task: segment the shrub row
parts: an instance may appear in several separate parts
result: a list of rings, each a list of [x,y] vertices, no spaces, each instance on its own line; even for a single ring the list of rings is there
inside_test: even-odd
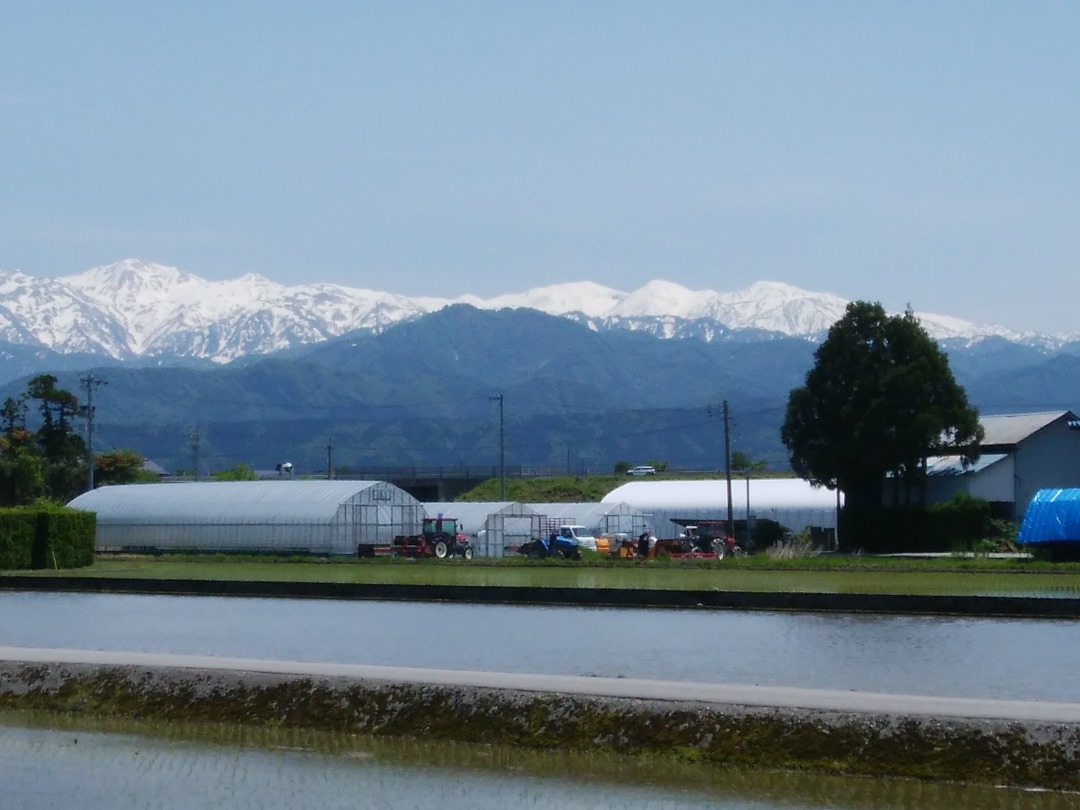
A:
[[[993,528],[990,506],[987,501],[961,493],[948,502],[932,505],[927,508],[890,508],[874,511],[853,511],[845,507],[840,516],[840,537],[844,551],[862,551],[870,553],[897,552],[951,552],[969,550],[979,541],[991,536]]]
[[[0,509],[0,570],[9,570],[51,568],[63,569],[84,567],[94,563],[96,517],[94,513],[68,509],[55,506],[44,505],[31,507]]]

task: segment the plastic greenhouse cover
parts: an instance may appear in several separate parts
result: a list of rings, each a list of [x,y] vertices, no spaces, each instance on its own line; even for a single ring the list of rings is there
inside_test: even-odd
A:
[[[1036,492],[1026,510],[1018,539],[1020,544],[1031,544],[1068,541],[1080,541],[1080,489],[1043,489]]]

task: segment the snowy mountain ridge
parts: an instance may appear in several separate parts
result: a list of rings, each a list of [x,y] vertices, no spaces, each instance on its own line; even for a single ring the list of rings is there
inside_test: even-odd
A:
[[[484,300],[470,294],[453,299],[406,296],[333,284],[285,286],[252,273],[227,281],[209,281],[170,266],[130,259],[56,279],[36,278],[17,271],[0,270],[0,341],[44,347],[63,354],[88,353],[116,358],[195,358],[226,362],[249,354],[262,354],[321,341],[360,329],[378,333],[390,326],[461,302],[485,309],[530,308],[580,321],[595,329],[636,329],[667,338],[694,336],[710,339],[727,332],[750,329],[818,340],[843,313],[848,301],[836,295],[811,292],[778,282],[762,281],[736,292],[693,291],[672,282],[655,280],[628,294],[589,281],[554,285]],[[1048,349],[1068,338],[1017,333],[1000,326],[978,326],[948,316],[917,314],[934,338],[974,342],[993,336]]]

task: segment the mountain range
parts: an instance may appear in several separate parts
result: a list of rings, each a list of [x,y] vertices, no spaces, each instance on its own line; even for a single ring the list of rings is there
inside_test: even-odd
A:
[[[454,299],[418,298],[330,284],[283,286],[253,273],[228,281],[208,281],[173,267],[130,259],[57,279],[36,278],[17,271],[0,271],[0,344],[10,361],[19,353],[39,359],[52,355],[159,363],[210,361],[220,363],[312,344],[357,331],[377,334],[398,323],[413,320],[453,304],[468,304],[480,309],[532,309],[584,323],[594,330],[628,329],[670,339],[692,337],[710,341],[736,333],[767,334],[818,340],[843,313],[847,301],[833,294],[811,292],[778,282],[758,282],[738,292],[694,291],[667,281],[653,281],[629,294],[589,282],[568,283],[487,299],[466,295]],[[1001,326],[980,326],[946,316],[919,313],[923,325],[938,340],[973,342],[993,337],[1050,350],[1076,340],[1076,335],[1019,334]]]
[[[493,393],[503,395],[507,463],[609,471],[615,460],[658,461],[700,469],[717,468],[722,449],[719,403],[728,401],[733,419],[733,448],[782,468],[787,462],[778,434],[789,390],[802,382],[817,344],[848,303],[838,296],[763,281],[735,294],[697,291],[657,280],[629,294],[586,282],[540,288],[487,300],[412,298],[327,284],[286,287],[256,276],[212,283],[170,267],[130,260],[59,279],[36,279],[18,272],[0,271],[0,398],[21,392],[27,375],[53,372],[70,391],[80,390],[79,373],[92,370],[109,383],[96,391],[95,447],[131,447],[169,467],[224,468],[240,460],[262,469],[288,458],[300,469],[324,469],[329,447],[337,466],[493,464],[500,456]],[[954,373],[983,412],[1070,408],[1080,401],[1080,348],[1073,336],[1019,334],[1002,327],[980,327],[944,316],[918,315],[948,353]]]

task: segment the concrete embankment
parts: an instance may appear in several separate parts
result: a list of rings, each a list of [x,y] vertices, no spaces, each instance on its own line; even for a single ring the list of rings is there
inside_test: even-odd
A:
[[[672,756],[691,762],[963,781],[1065,790],[1080,790],[1080,704],[958,699],[719,684],[697,684],[621,679],[458,671],[109,652],[0,648],[0,708],[168,720],[265,725],[551,749],[599,749],[622,754]]]
[[[426,585],[165,579],[62,576],[36,576],[0,574],[0,590],[158,594],[257,597],[357,599],[446,602],[486,604],[567,605],[586,607],[679,608],[861,612],[903,614],[1029,617],[1050,618],[1080,618],[1080,598],[1052,598],[1007,596],[769,592],[698,590],[530,587],[475,585]]]

